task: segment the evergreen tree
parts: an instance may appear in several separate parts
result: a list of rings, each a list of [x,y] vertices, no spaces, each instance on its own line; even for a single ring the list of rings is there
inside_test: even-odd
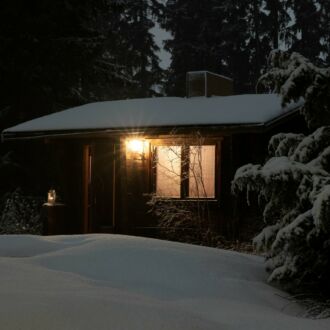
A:
[[[5,109],[11,116],[4,125],[18,122],[75,105],[92,101],[150,95],[154,84],[158,81],[160,74],[157,56],[153,53],[156,49],[150,30],[153,24],[150,11],[155,5],[149,1],[136,2],[128,0],[97,1],[77,0],[37,0],[30,2],[19,0],[3,0],[0,5],[0,35],[1,43],[0,66],[0,76],[1,92],[0,109]]]
[[[322,32],[321,42],[323,45],[323,50],[322,59],[323,57],[326,64],[326,65],[330,66],[330,1],[326,0],[319,0],[320,10],[321,34]]]
[[[154,38],[150,31],[155,26],[154,19],[156,21],[161,7],[157,0],[145,0],[135,1],[127,0],[123,2],[121,15],[125,18],[120,21],[121,26],[118,32],[121,33],[120,40],[122,48],[121,58],[123,65],[128,64],[127,69],[132,79],[135,83],[130,91],[130,97],[146,97],[156,95],[155,86],[161,82],[163,78],[163,72],[159,65],[159,59],[156,54],[159,49],[155,43]]]
[[[218,1],[212,0],[205,2],[197,0],[188,1],[186,0],[168,0],[163,10],[163,17],[161,21],[161,26],[172,34],[173,38],[165,42],[165,49],[171,53],[171,64],[169,69],[167,82],[165,88],[168,95],[185,96],[186,92],[185,87],[186,72],[190,71],[207,70],[215,72],[219,72],[221,67],[221,61],[217,58],[216,47],[220,43],[219,36],[219,32],[222,20],[221,8],[219,6]]]
[[[322,37],[323,39],[321,24],[322,14],[320,8],[320,4],[313,0],[306,0],[302,1],[298,0],[289,0],[288,2],[293,12],[294,18],[294,22],[287,29],[292,37],[290,51],[298,52],[316,63],[321,63],[320,58],[320,54],[325,51],[324,45],[322,45]]]
[[[246,190],[255,192],[263,206],[263,216],[266,227],[255,239],[257,246],[267,251],[267,269],[270,273],[269,281],[278,280],[286,284],[289,288],[297,290],[306,289],[322,289],[323,293],[330,294],[330,288],[328,279],[330,274],[330,167],[330,126],[321,126],[330,124],[330,68],[319,68],[298,53],[289,54],[277,51],[271,54],[270,60],[271,68],[265,75],[261,77],[261,81],[274,86],[274,91],[280,94],[283,99],[283,104],[303,99],[304,103],[301,111],[310,127],[317,128],[315,132],[307,136],[301,134],[283,133],[273,136],[269,143],[269,160],[263,165],[248,164],[237,170],[232,185],[232,190],[236,193]]]
[[[273,86],[273,91],[281,95],[283,105],[289,104],[292,100],[298,102],[302,97],[304,100],[304,104],[301,109],[301,111],[309,127],[314,129],[323,125],[330,125],[330,68],[321,68],[316,66],[307,59],[298,53],[291,53],[279,51],[273,51],[270,56],[269,60],[271,65],[267,73],[260,77],[260,82],[269,86]]]
[[[175,0],[177,1],[167,1],[165,9],[165,16],[162,26],[173,34],[173,39],[166,41],[166,49],[171,53],[172,57],[167,86],[167,93],[177,95],[185,95],[185,75],[186,71],[203,70],[208,70],[229,76],[234,79],[234,88],[236,93],[253,92],[256,81],[266,64],[267,55],[270,50],[270,41],[269,34],[266,28],[267,16],[262,8],[263,4],[262,0],[228,0],[220,1],[214,0],[203,3],[199,1]]]
[[[234,88],[236,93],[255,92],[254,86],[260,75],[265,70],[267,57],[271,49],[284,48],[300,52],[318,63],[323,59],[329,60],[329,1],[323,0],[316,2],[312,0],[303,1],[293,0],[225,0],[221,1],[213,0],[207,2],[180,0],[170,0],[166,2],[162,27],[172,33],[173,39],[166,41],[166,49],[172,54],[172,62],[168,72],[167,93],[177,95],[185,95],[185,72],[192,70],[211,70],[228,76],[234,79]]]
[[[248,38],[248,22],[246,18],[246,10],[248,3],[246,0],[242,1],[238,0],[225,0],[223,3],[221,8],[224,14],[225,19],[221,25],[221,40],[217,47],[217,51],[219,56],[219,60],[223,62],[223,70],[224,74],[232,78],[233,78],[235,93],[241,93],[250,90],[250,83],[248,78],[250,69],[249,70],[250,62],[250,52],[246,45],[246,41]]]
[[[35,0],[31,1],[17,0],[2,0],[0,5],[0,131],[14,124],[73,106],[94,101],[150,96],[155,94],[153,86],[160,82],[162,73],[158,65],[158,59],[155,53],[157,49],[150,30],[157,12],[158,4],[156,0],[143,1],[123,0]],[[2,144],[0,152],[1,187],[0,192],[0,208],[4,192],[12,190],[17,187],[31,186],[28,180],[34,178],[38,164],[42,163],[40,152],[37,145],[18,145]],[[40,178],[33,185],[32,195],[41,187],[46,179]],[[9,164],[11,158],[16,160],[13,164]],[[16,152],[8,153],[15,148]]]
[[[258,78],[262,73],[266,67],[267,57],[271,49],[270,47],[271,41],[269,30],[267,28],[267,22],[268,18],[265,13],[263,9],[263,0],[252,0],[247,4],[246,9],[246,17],[248,24],[247,36],[246,43],[247,52],[249,53],[249,73],[246,78],[248,83],[248,87],[250,92],[255,92],[254,88],[257,82]]]
[[[270,42],[271,49],[278,49],[280,45],[288,45],[291,39],[291,36],[287,28],[290,23],[291,18],[288,12],[290,9],[288,1],[284,0],[269,0],[264,2],[265,11],[268,12],[266,21],[267,29],[271,38],[271,44]]]
[[[92,70],[91,60],[95,58],[100,54],[107,31],[106,24],[97,30],[90,14],[93,10],[88,2],[42,1],[27,2],[18,0],[10,1],[1,1],[0,35],[2,47],[0,73],[2,92],[1,99],[2,107],[12,107],[13,120],[20,121],[33,117],[46,112],[52,112],[64,105],[69,105],[83,102],[86,93],[81,89],[84,84],[83,75]]]

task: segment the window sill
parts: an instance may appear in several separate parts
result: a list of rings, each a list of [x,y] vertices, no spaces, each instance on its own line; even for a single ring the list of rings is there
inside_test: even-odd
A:
[[[160,201],[167,202],[177,201],[178,202],[206,202],[215,203],[219,202],[219,200],[215,198],[176,198],[155,196],[155,199]]]

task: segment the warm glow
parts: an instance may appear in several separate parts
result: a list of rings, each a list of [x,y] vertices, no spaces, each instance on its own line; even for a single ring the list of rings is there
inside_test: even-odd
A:
[[[148,145],[149,147],[148,141],[147,141],[143,139],[127,139],[126,142],[127,159],[136,160],[143,160],[147,157],[148,153]]]
[[[48,194],[48,198],[47,200],[48,204],[54,205],[56,202],[56,191],[52,189],[50,190],[49,190]]]
[[[181,146],[158,146],[157,149],[156,181],[156,192],[157,196],[161,197],[180,198],[181,171],[181,154],[182,150]]]
[[[190,146],[189,159],[189,198],[215,198],[215,156],[216,150],[214,145],[205,145],[201,146]]]
[[[136,139],[132,139],[134,140],[128,140],[127,143],[127,147],[129,151],[136,153],[143,154],[144,150],[144,141],[142,140]]]

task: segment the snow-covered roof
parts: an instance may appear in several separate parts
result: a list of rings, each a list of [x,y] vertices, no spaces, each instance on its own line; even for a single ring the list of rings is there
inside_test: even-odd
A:
[[[147,98],[100,102],[87,104],[31,120],[7,129],[3,131],[4,136],[14,133],[66,131],[117,129],[159,127],[206,125],[264,124],[286,114],[297,107],[295,103],[285,108],[281,108],[281,100],[279,96],[272,94],[250,94],[244,95],[188,98],[170,97]]]

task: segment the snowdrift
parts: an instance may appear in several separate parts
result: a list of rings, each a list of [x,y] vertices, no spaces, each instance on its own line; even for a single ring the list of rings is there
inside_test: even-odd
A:
[[[228,251],[150,239],[115,235],[80,235],[74,236],[41,237],[33,236],[0,236],[0,323],[1,329],[49,330],[99,329],[147,330],[166,329],[245,329],[268,329],[301,329],[330,329],[330,320],[310,320],[299,317],[300,308],[283,299],[284,293],[266,284],[262,258]]]

